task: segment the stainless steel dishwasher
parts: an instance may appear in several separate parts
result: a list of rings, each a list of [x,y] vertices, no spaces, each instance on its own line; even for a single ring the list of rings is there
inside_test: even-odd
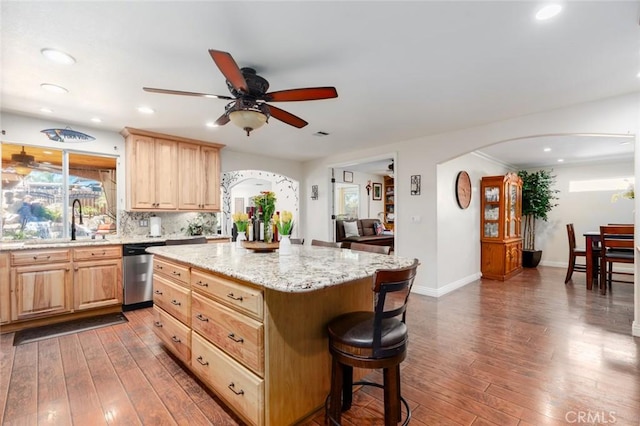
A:
[[[165,241],[123,244],[123,311],[127,311],[152,306],[153,304],[153,255],[146,252],[146,247],[161,246],[165,245]]]

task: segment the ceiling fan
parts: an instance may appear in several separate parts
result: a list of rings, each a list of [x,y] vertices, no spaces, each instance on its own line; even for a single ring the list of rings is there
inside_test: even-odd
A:
[[[210,49],[209,54],[226,79],[227,86],[233,97],[229,96],[143,87],[146,92],[222,99],[232,101],[226,105],[224,113],[214,123],[219,126],[225,125],[230,121],[246,131],[248,137],[253,130],[260,127],[272,117],[297,128],[302,128],[308,124],[305,120],[277,107],[267,104],[267,102],[285,102],[330,99],[338,97],[337,90],[333,87],[322,87],[302,88],[268,92],[269,82],[257,74],[255,69],[247,67],[239,68],[232,56],[226,52]]]
[[[15,171],[19,175],[24,176],[30,173],[31,170],[54,172],[60,172],[62,167],[51,164],[36,162],[34,156],[27,154],[23,145],[20,152],[21,153],[15,153],[11,155],[11,160],[7,166]]]

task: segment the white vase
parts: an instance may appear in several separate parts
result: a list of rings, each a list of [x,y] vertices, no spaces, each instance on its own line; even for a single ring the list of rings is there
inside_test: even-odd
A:
[[[246,241],[246,236],[245,232],[242,232],[237,234],[236,243],[236,247],[239,248],[244,248],[243,245],[243,241]]]
[[[289,255],[292,253],[290,237],[289,235],[281,235],[281,238],[279,244],[279,254],[282,255]]]

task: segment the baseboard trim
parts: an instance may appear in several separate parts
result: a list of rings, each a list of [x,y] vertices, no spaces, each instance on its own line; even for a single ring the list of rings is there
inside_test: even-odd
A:
[[[640,323],[636,322],[638,321],[633,321],[632,326],[632,335],[635,336],[640,337]]]
[[[450,283],[442,287],[435,289],[429,287],[421,286],[412,286],[412,292],[419,294],[437,298],[456,290],[481,278],[481,273],[479,272],[463,278]]]

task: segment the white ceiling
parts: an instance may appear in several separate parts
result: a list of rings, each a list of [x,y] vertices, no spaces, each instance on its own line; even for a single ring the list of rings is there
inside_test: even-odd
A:
[[[540,2],[425,1],[405,2],[378,1],[308,2],[205,2],[58,2],[4,1],[1,6],[2,66],[2,111],[49,118],[89,133],[92,117],[101,117],[100,128],[118,131],[127,126],[226,144],[230,149],[298,160],[304,160],[464,128],[513,117],[639,91],[639,1],[566,2],[562,13],[552,21],[538,22],[532,18]],[[222,115],[226,100],[146,93],[142,86],[229,95],[224,79],[207,52],[210,48],[230,52],[240,66],[252,66],[271,83],[270,90],[335,85],[340,97],[330,100],[280,103],[276,104],[311,123],[301,130],[272,119],[268,125],[253,132],[249,138],[231,123],[213,130],[204,125]],[[68,66],[51,63],[39,53],[46,47],[64,50],[75,57],[78,63]],[[70,92],[59,96],[42,91],[40,83],[53,83],[66,87]],[[143,104],[156,110],[153,116],[140,115],[135,109]],[[582,144],[566,154],[583,154]],[[41,114],[40,107],[51,107],[53,114]],[[313,136],[318,131],[329,132],[329,137]]]

